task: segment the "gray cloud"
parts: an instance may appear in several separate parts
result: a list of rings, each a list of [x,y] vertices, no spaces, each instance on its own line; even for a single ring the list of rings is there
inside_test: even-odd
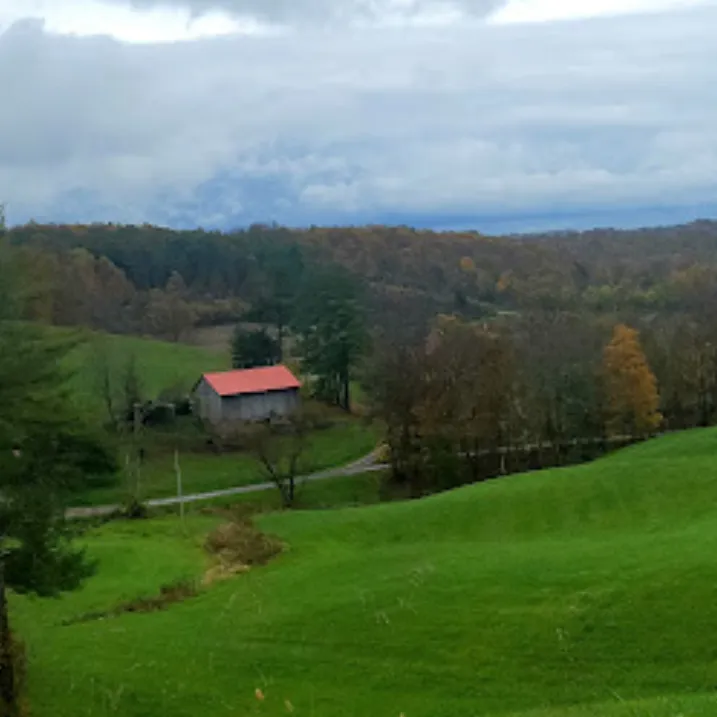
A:
[[[130,46],[104,38],[79,39],[45,34],[37,23],[18,24],[0,38],[0,85],[4,93],[0,124],[0,196],[9,202],[11,218],[60,218],[164,221],[177,218],[207,224],[258,218],[321,222],[323,217],[408,213],[526,212],[543,209],[699,202],[714,197],[717,174],[717,53],[713,40],[717,10],[706,9],[669,15],[538,26],[488,27],[475,23],[457,27],[295,33],[286,37],[228,38],[159,46]]]
[[[463,15],[477,17],[485,16],[503,4],[503,0],[114,0],[121,3],[130,2],[136,8],[149,8],[169,6],[186,8],[196,14],[218,9],[235,14],[254,17],[269,23],[293,25],[376,23],[386,24],[412,22],[435,22],[448,21]]]

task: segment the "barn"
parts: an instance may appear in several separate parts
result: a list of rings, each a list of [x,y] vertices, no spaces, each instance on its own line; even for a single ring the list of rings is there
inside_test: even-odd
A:
[[[193,394],[199,416],[210,423],[217,424],[228,422],[265,420],[274,417],[285,417],[298,408],[300,400],[299,393],[301,383],[288,368],[282,365],[204,374],[195,386]]]

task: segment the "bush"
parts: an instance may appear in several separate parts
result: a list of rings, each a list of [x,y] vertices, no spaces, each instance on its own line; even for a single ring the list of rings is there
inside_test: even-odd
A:
[[[224,565],[236,565],[249,566],[264,565],[281,552],[284,547],[278,540],[259,531],[248,517],[240,516],[229,522],[219,526],[207,537],[204,548]]]
[[[146,406],[143,410],[143,425],[150,427],[168,425],[174,423],[176,415],[176,408],[174,403],[153,403]]]
[[[375,459],[377,463],[386,465],[390,463],[391,457],[391,450],[389,444],[383,443],[376,448],[375,455]]]
[[[122,511],[122,516],[129,520],[142,520],[148,518],[148,512],[147,507],[136,498],[134,497],[127,502]]]
[[[106,611],[95,611],[82,614],[76,617],[65,620],[62,624],[66,626],[81,623],[94,621],[119,616],[125,613],[140,613],[155,612],[168,609],[171,605],[185,601],[198,595],[197,583],[190,580],[182,579],[160,586],[159,596],[136,598],[118,605]]]

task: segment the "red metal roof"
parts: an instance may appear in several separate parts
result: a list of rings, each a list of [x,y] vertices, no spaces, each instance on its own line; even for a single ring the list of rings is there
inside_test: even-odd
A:
[[[291,389],[297,389],[301,387],[300,381],[283,365],[256,368],[204,374],[203,377],[216,393],[223,397],[241,394],[262,393],[270,391],[277,391]]]

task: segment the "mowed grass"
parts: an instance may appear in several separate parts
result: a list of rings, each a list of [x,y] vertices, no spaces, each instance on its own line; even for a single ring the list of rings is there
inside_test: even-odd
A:
[[[129,717],[225,717],[288,714],[318,716],[444,717],[497,715],[533,717],[703,717],[716,714],[717,642],[717,431],[699,430],[632,447],[593,464],[505,478],[418,501],[349,509],[268,514],[259,520],[261,528],[284,539],[289,549],[271,564],[213,587],[198,597],[160,613],[120,617],[63,628],[61,619],[133,594],[149,594],[165,581],[204,570],[198,541],[214,519],[190,516],[183,530],[176,518],[107,526],[85,538],[91,554],[101,557],[100,573],[82,591],[52,603],[14,598],[11,613],[30,650],[30,696],[36,717],[125,715]],[[256,700],[254,689],[262,688],[266,700]]]
[[[179,440],[183,491],[185,495],[224,489],[270,481],[270,477],[257,458],[248,453],[236,452],[216,454],[207,451],[199,452],[183,452]],[[307,443],[299,462],[299,474],[304,475],[330,468],[344,466],[369,454],[376,446],[380,438],[380,430],[376,424],[367,424],[360,420],[346,419],[338,421],[332,426],[314,431],[307,439]],[[142,469],[140,488],[140,499],[160,498],[177,495],[176,475],[173,452],[167,451],[165,445],[159,448],[150,446],[147,459]],[[126,482],[120,477],[114,484],[85,490],[72,496],[72,504],[77,506],[111,504],[120,502],[128,495]]]

